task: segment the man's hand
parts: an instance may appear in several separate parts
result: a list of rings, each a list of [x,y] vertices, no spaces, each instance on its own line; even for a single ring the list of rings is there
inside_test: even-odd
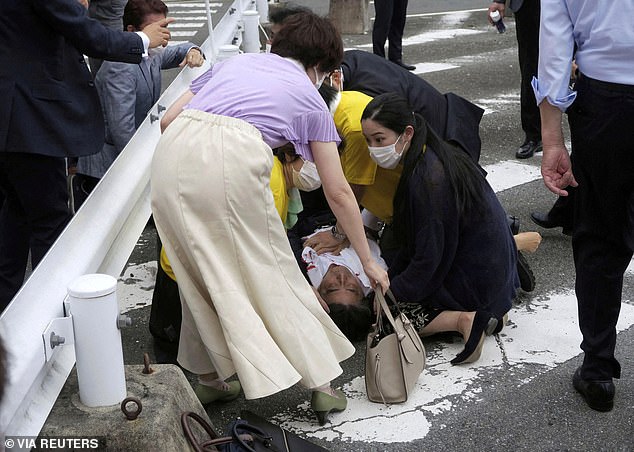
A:
[[[169,17],[150,24],[145,27],[142,31],[149,39],[150,43],[148,48],[154,48],[159,46],[163,46],[165,47],[168,43],[171,36],[170,32],[167,27],[171,23],[175,21],[175,19]]]
[[[304,241],[303,246],[311,248],[320,255],[327,252],[338,256],[342,250],[348,247],[350,243],[347,239],[339,240],[333,236],[330,230],[326,230],[315,234]]]
[[[495,11],[499,11],[501,19],[502,18],[504,17],[505,9],[505,4],[503,3],[492,2],[489,7],[487,13],[487,17],[488,21],[492,26],[494,23],[490,16],[491,12]]]
[[[545,185],[552,192],[560,196],[567,196],[569,193],[563,189],[569,186],[577,187],[578,185],[572,172],[572,168],[570,158],[567,150],[564,144],[550,145],[543,144],[543,154],[541,167],[541,171]]]
[[[179,67],[183,67],[186,65],[191,68],[203,66],[205,60],[200,49],[196,48],[191,48],[188,52],[183,60],[179,65]]]
[[[569,195],[564,189],[568,186],[577,187],[578,185],[573,175],[570,157],[564,143],[563,131],[561,126],[562,118],[562,112],[558,107],[551,105],[545,98],[539,105],[540,111],[542,130],[543,154],[541,167],[541,171],[545,185],[549,190],[558,195],[563,196]]]

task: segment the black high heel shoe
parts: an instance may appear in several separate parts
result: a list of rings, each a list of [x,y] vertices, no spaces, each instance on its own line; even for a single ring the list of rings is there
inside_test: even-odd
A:
[[[486,331],[488,327],[491,328],[490,324],[494,321],[496,326],[491,330],[495,330],[497,326],[497,319],[488,312],[486,311],[476,311],[469,337],[462,352],[459,353],[455,358],[450,361],[452,365],[475,362],[480,358]]]
[[[347,401],[344,393],[340,390],[333,390],[336,395],[332,395],[319,391],[312,391],[311,406],[317,417],[320,425],[324,425],[326,422],[330,412],[337,412],[345,410],[347,406]]]
[[[497,334],[501,332],[503,328],[507,325],[508,321],[508,313],[505,313],[503,317],[499,319],[492,317],[489,321],[485,330],[485,334],[488,336]]]

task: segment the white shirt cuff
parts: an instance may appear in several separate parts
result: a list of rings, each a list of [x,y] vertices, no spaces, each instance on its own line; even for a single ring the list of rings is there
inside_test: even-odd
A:
[[[137,32],[136,32],[141,38],[143,42],[144,51],[142,55],[143,59],[148,57],[148,51],[150,43],[150,39],[149,38],[146,34],[141,31]]]

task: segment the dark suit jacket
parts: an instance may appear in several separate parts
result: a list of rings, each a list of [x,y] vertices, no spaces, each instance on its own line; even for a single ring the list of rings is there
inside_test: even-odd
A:
[[[481,142],[479,134],[479,124],[484,110],[461,97],[452,93],[442,94],[426,81],[407,70],[385,59],[368,52],[356,50],[345,51],[342,65],[345,90],[360,91],[372,97],[389,92],[395,92],[407,99],[413,110],[420,114],[435,131],[444,139],[458,145],[466,151],[476,163],[480,160]]]
[[[95,20],[88,18],[86,10],[75,0],[1,0],[0,5],[0,152],[15,152],[39,154],[58,157],[87,155],[101,150],[104,139],[104,123],[97,93],[83,55],[134,63],[140,63],[143,51],[142,39],[135,33],[128,33],[108,29]]]

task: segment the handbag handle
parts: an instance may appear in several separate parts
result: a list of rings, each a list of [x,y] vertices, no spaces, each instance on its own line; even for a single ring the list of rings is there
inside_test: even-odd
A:
[[[398,338],[399,343],[405,339],[406,335],[410,336],[413,344],[417,351],[421,351],[417,340],[412,337],[412,334],[417,335],[419,334],[411,330],[413,329],[407,327],[411,325],[409,319],[403,314],[398,305],[393,294],[389,288],[386,293],[393,304],[396,307],[400,317],[403,322],[404,327],[402,331],[398,331],[395,320],[387,303],[385,298],[380,290],[375,291],[375,298],[378,299],[381,310],[377,311],[377,327],[382,329],[382,322],[381,309],[385,314]],[[404,356],[409,365],[413,362],[407,355],[403,349]]]
[[[380,290],[375,290],[375,300],[378,300],[381,310],[377,309],[377,324],[380,328],[382,325],[382,317],[380,311],[384,312],[394,331],[397,335],[399,342],[405,338],[405,334],[397,329],[397,325],[383,294]],[[388,288],[388,293],[391,295],[393,303],[398,307],[398,306],[394,300],[390,290]],[[400,314],[400,308],[399,311]]]
[[[196,452],[208,452],[207,446],[211,445],[212,442],[227,439],[225,438],[220,438],[218,434],[213,429],[209,423],[201,416],[194,412],[189,411],[187,412],[183,412],[181,416],[181,423],[184,434],[189,443]],[[196,439],[191,429],[190,423],[190,419],[192,419],[198,423],[212,439],[199,444]],[[231,441],[233,438],[227,438]]]
[[[219,436],[205,419],[196,413],[190,411],[182,413],[181,418],[181,424],[186,438],[192,447],[197,452],[209,452],[213,450],[217,450],[216,446],[228,444],[235,442],[249,452],[256,452],[254,448],[248,445],[247,442],[254,442],[256,437],[260,439],[265,447],[273,451],[277,451],[273,443],[273,439],[260,429],[247,423],[239,423],[235,422],[232,429],[232,436],[219,437]],[[197,422],[205,431],[211,439],[198,443],[191,429],[190,418]],[[238,429],[245,432],[239,434]]]

